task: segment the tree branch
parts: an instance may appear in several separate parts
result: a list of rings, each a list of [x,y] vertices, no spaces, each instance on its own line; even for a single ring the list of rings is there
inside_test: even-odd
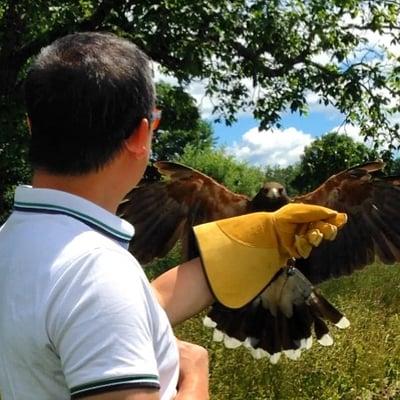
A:
[[[280,67],[274,68],[263,67],[263,74],[267,77],[271,78],[281,76],[291,69],[295,65],[299,63],[305,62],[307,57],[311,54],[310,50],[314,35],[312,32],[307,40],[308,45],[296,56],[292,58],[288,58]],[[267,51],[271,53],[271,46],[268,44],[266,44],[255,51],[253,51],[249,48],[238,42],[234,42],[233,46],[236,50],[239,56],[252,63],[255,64],[260,61],[259,58],[263,53]]]
[[[123,5],[124,1],[120,0],[103,0],[90,17],[83,19],[78,23],[69,25],[63,24],[56,26],[50,31],[43,34],[16,51],[15,56],[20,62],[22,64],[30,57],[38,52],[43,47],[60,37],[76,31],[92,31],[98,29],[104,21],[105,18],[113,8]]]
[[[372,31],[376,31],[377,29],[372,28],[372,24],[368,22],[368,24],[362,26],[357,24],[349,24],[341,26],[341,28],[345,31],[349,30],[354,29],[362,31],[368,31],[368,30]],[[380,26],[380,28],[385,29],[392,31],[392,30],[396,30],[400,31],[400,26],[393,25],[389,24],[385,24]]]

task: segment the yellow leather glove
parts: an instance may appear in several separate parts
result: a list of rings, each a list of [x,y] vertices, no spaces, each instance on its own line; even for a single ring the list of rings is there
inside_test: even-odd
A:
[[[216,299],[225,306],[232,308],[240,308],[249,302],[265,289],[278,270],[286,264],[288,259],[292,257],[308,257],[313,246],[319,245],[322,239],[333,240],[336,236],[337,230],[348,220],[346,215],[324,207],[297,203],[293,203],[285,206],[273,213],[261,212],[244,215],[195,226],[194,231],[197,240],[204,269],[211,289]]]

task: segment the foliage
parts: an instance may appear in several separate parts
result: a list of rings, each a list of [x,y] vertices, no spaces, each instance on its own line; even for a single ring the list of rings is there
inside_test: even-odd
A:
[[[183,152],[186,145],[190,144],[200,150],[211,147],[214,143],[212,126],[207,122],[202,120],[195,100],[192,96],[185,92],[182,87],[175,87],[165,83],[161,83],[157,85],[157,105],[162,111],[162,118],[159,129],[154,136],[152,150],[152,160],[170,160]]]
[[[181,247],[179,242],[168,254],[167,256],[161,259],[157,259],[143,266],[145,272],[147,276],[150,281],[154,279],[161,274],[169,269],[178,265],[181,261]]]
[[[299,167],[299,172],[292,181],[292,185],[301,193],[313,190],[330,176],[347,168],[364,162],[373,160],[379,158],[376,151],[365,146],[364,144],[356,142],[348,136],[335,133],[330,133],[313,141],[310,145],[305,148],[304,155],[302,155]]]
[[[398,158],[392,159],[394,158],[390,157],[389,158],[385,160],[386,164],[385,170],[387,174],[394,176],[400,176],[400,157]]]
[[[218,182],[225,185],[232,191],[250,196],[254,196],[264,181],[265,177],[262,171],[256,167],[252,167],[243,162],[239,162],[232,156],[226,154],[223,149],[207,149],[199,152],[196,147],[188,146],[182,155],[176,158],[175,161],[182,163],[198,170],[213,178]]]
[[[27,130],[25,120],[23,117],[23,112],[19,106],[7,107],[8,113],[4,113],[0,112],[0,125],[1,129],[0,134],[0,224],[4,221],[8,214],[12,203],[15,185],[29,182],[31,173],[30,168],[26,160],[27,146]],[[20,123],[15,126],[14,123],[17,119]]]
[[[400,175],[400,158],[396,158],[392,163],[390,173],[394,175]]]

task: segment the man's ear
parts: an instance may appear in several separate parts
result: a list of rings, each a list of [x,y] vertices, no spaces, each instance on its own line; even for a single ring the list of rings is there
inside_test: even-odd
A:
[[[139,125],[125,141],[125,147],[135,158],[140,159],[147,156],[150,150],[151,139],[150,136],[151,134],[148,120],[145,118],[143,118]]]

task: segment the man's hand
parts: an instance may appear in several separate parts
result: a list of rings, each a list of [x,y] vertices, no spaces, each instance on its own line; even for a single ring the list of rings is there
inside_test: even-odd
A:
[[[272,214],[274,219],[275,231],[280,247],[279,251],[284,260],[289,257],[302,258],[306,258],[310,255],[312,248],[317,246],[321,243],[322,239],[333,240],[336,238],[337,232],[347,221],[347,215],[343,213],[339,213],[328,208],[315,205],[292,203],[281,208]]]
[[[178,340],[178,346],[180,357],[180,375],[178,383],[178,391],[175,400],[205,400],[209,399],[209,388],[208,375],[209,371],[208,354],[206,349],[198,345]]]

